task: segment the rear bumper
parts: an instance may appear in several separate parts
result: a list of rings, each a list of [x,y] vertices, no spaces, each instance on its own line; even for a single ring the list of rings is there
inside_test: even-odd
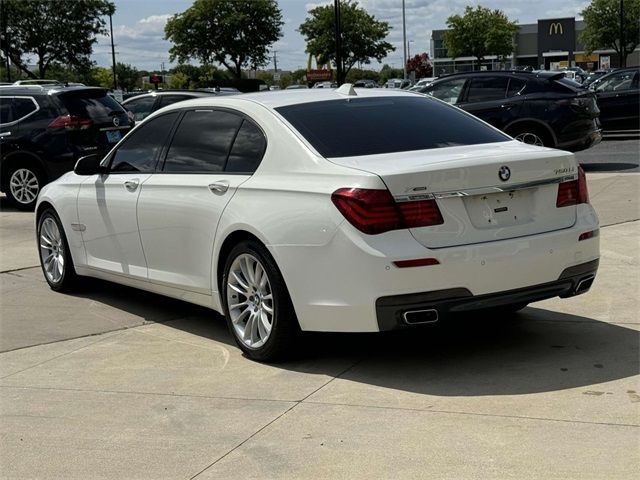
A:
[[[598,119],[594,119],[590,124],[588,129],[581,128],[577,126],[575,128],[567,129],[561,134],[557,136],[557,143],[556,148],[574,152],[584,150],[596,145],[602,141],[602,129]]]
[[[404,295],[397,295],[378,298],[376,302],[376,313],[379,330],[384,331],[402,328],[421,323],[432,323],[454,313],[519,304],[525,304],[558,296],[564,298],[581,294],[588,291],[597,272],[599,259],[566,268],[556,281],[502,292],[475,296],[468,290],[464,288],[457,288],[428,292]]]

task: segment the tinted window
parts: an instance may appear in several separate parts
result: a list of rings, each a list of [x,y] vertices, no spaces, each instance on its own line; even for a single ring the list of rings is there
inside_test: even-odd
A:
[[[597,92],[614,92],[632,89],[634,76],[636,75],[636,71],[624,71],[615,73],[603,79],[597,87]]]
[[[110,122],[114,114],[125,114],[122,106],[114,99],[107,95],[101,90],[85,90],[81,91],[71,92],[60,95],[62,101],[69,114],[85,118],[89,118],[97,122]]]
[[[509,83],[508,91],[507,93],[507,97],[512,97],[522,91],[526,84],[526,81],[518,78],[515,78],[511,77]]]
[[[245,120],[238,132],[226,165],[225,171],[230,172],[234,172],[253,173],[257,168],[263,156],[266,146],[265,138],[263,133],[256,125],[249,121]]]
[[[466,81],[466,78],[458,78],[433,84],[427,92],[428,93],[433,96],[448,103],[452,104],[456,104]]]
[[[163,95],[159,96],[160,99],[159,108],[181,101],[193,98],[193,97],[185,95]]]
[[[13,105],[13,119],[16,120],[23,118],[37,110],[37,106],[36,105],[31,98],[14,98],[12,103]]]
[[[0,124],[8,123],[12,121],[12,98],[0,98]]]
[[[165,140],[169,135],[174,122],[178,115],[178,112],[173,112],[153,119],[137,128],[119,147],[116,151],[112,161],[110,170],[118,172],[139,172],[146,173],[153,172],[155,168],[157,156]]]
[[[168,172],[216,172],[223,171],[233,141],[243,120],[240,116],[224,111],[212,110],[210,111],[188,111],[183,118],[174,136],[166,158],[163,171]]]
[[[509,78],[505,76],[486,76],[482,75],[471,78],[467,99],[470,103],[496,100],[505,98],[508,84]]]
[[[485,125],[474,117],[429,98],[414,95],[398,97],[354,98],[301,104],[282,107],[275,109],[299,131],[320,154],[326,157],[356,156],[428,149],[452,146],[508,141],[508,137]]]
[[[132,100],[126,103],[125,107],[134,114],[134,120],[138,121],[142,120],[148,116],[151,112],[156,99],[155,96],[149,96],[147,97],[143,97]]]

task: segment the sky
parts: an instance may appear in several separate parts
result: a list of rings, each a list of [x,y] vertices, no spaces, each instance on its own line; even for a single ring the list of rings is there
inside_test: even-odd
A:
[[[116,12],[113,18],[114,39],[116,46],[116,61],[130,64],[143,70],[160,70],[163,61],[167,69],[174,65],[169,62],[170,42],[164,40],[164,26],[168,18],[189,8],[193,0],[115,0]],[[480,2],[471,0],[405,0],[407,38],[411,55],[430,51],[431,30],[446,28],[446,20],[450,15],[462,13],[467,5],[474,6],[480,4],[485,7],[503,10],[510,19],[522,23],[534,23],[543,18],[580,17],[580,13],[590,2],[583,0],[484,0]],[[305,52],[305,40],[296,30],[307,16],[308,11],[318,5],[333,3],[333,0],[277,0],[285,21],[282,38],[271,48],[277,52],[278,70],[292,70],[306,67],[308,56]],[[379,64],[376,60],[368,67],[377,70],[385,63],[397,68],[402,68],[402,0],[359,0],[359,4],[378,20],[387,21],[391,28],[387,40],[397,48]],[[101,66],[111,66],[111,50],[109,37],[100,36],[94,50],[93,59]],[[274,68],[272,62],[264,68]]]

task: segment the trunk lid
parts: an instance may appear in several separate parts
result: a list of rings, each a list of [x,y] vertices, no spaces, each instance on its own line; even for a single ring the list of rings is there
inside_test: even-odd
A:
[[[435,198],[444,220],[441,225],[409,229],[418,242],[429,248],[438,248],[494,241],[537,234],[571,227],[576,221],[576,205],[556,208],[558,183],[577,177],[577,166],[573,154],[557,150],[535,147],[514,141],[487,144],[355,157],[331,158],[334,163],[376,174],[382,179],[397,202],[414,201]]]

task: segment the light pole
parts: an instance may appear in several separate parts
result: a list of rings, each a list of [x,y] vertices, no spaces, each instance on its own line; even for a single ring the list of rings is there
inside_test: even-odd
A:
[[[623,0],[620,0],[620,66],[624,68],[626,65],[626,54],[625,56],[626,51],[624,37],[624,4]]]
[[[341,40],[341,31],[340,0],[334,0],[335,26],[335,34],[336,56],[336,79],[339,88],[342,82],[342,56],[341,47],[342,49]]]
[[[110,31],[111,43],[112,57],[113,79],[113,90],[117,90],[116,68],[115,51],[113,34],[112,19],[112,14],[109,14],[110,24]]]
[[[403,36],[403,79],[407,79],[407,65],[406,67],[407,59],[407,47],[406,30],[405,7],[405,0],[402,0],[402,14]]]

